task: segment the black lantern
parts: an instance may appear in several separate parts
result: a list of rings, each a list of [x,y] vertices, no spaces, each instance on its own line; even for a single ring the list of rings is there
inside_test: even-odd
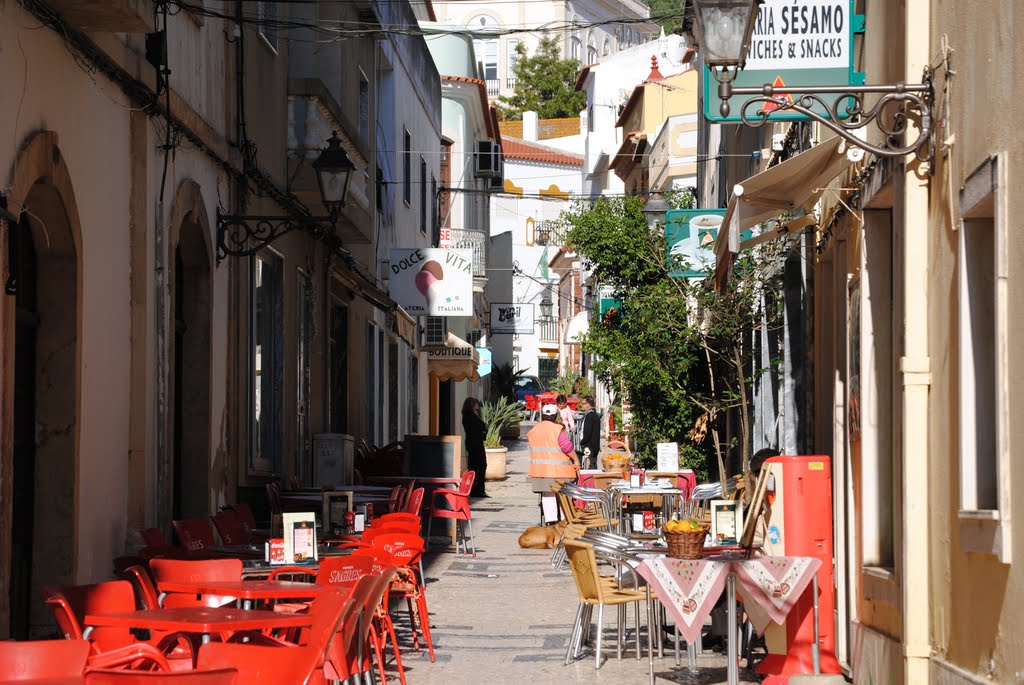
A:
[[[552,317],[552,308],[553,304],[548,290],[545,291],[539,306],[542,320],[546,321],[550,321]]]
[[[705,64],[711,68],[743,68],[760,6],[764,0],[693,0],[694,16],[693,26],[696,39],[702,49]]]
[[[315,171],[322,201],[332,216],[336,216],[346,202],[354,165],[342,147],[336,132],[332,130],[332,134],[328,141],[328,147],[324,149],[312,165]]]
[[[331,251],[346,257],[348,253],[343,249],[340,237],[335,229],[341,208],[345,205],[352,175],[355,167],[343,148],[335,132],[333,130],[327,146],[312,164],[315,172],[322,202],[329,212],[326,217],[298,213],[287,216],[239,215],[222,214],[218,209],[217,222],[217,264],[226,256],[247,256],[255,254],[281,236],[297,229],[303,230],[326,245]]]

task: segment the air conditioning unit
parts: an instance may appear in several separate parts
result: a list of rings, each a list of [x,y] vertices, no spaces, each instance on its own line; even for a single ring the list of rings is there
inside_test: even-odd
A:
[[[445,317],[433,316],[425,317],[423,330],[422,347],[435,346],[443,346],[447,343],[448,329]]]
[[[498,171],[497,164],[500,160],[500,148],[491,140],[482,140],[477,142],[477,151],[474,160],[474,170],[475,176],[483,178],[492,178]],[[499,153],[499,155],[495,155],[496,149]]]
[[[504,159],[501,145],[494,145],[493,150],[494,165],[495,173],[491,176],[487,185],[489,190],[498,191],[504,190]]]

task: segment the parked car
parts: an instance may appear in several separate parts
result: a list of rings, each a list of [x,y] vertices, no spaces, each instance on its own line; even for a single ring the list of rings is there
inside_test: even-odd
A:
[[[525,397],[528,395],[538,395],[545,392],[546,388],[543,382],[537,376],[529,375],[525,375],[519,377],[516,381],[516,386],[515,391],[517,400],[522,404],[525,404]]]

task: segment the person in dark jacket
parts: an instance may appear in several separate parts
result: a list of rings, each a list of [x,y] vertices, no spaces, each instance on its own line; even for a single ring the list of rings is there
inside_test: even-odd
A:
[[[594,397],[585,395],[579,402],[579,416],[577,422],[576,438],[578,446],[577,450],[584,464],[584,468],[593,469],[597,467],[596,463],[600,449],[600,417],[594,407]]]
[[[466,448],[468,455],[468,468],[476,473],[470,496],[477,497],[487,497],[485,490],[485,477],[487,465],[484,441],[487,430],[486,425],[479,415],[481,404],[476,398],[467,397],[463,404],[462,411],[462,423],[466,438]]]

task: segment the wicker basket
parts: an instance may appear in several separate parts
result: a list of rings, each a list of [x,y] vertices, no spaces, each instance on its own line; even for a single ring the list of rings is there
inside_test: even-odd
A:
[[[663,531],[667,544],[669,557],[681,559],[697,559],[701,558],[706,538],[709,528],[703,527],[698,530],[672,531]]]
[[[621,472],[629,468],[630,456],[622,454],[606,454],[602,459],[602,467],[605,472]]]

